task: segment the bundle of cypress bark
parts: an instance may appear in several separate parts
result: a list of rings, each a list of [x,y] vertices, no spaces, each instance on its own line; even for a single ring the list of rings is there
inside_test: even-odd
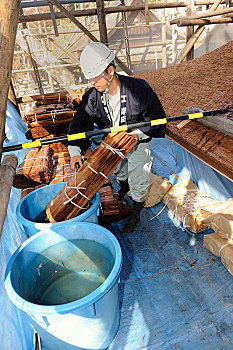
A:
[[[119,208],[117,199],[114,197],[113,192],[111,186],[104,186],[99,189],[100,199],[100,203],[102,211],[102,215],[105,216],[110,215],[114,215],[119,214]]]
[[[50,107],[33,107],[23,118],[29,127],[37,126],[34,124],[41,125],[51,125],[56,124],[67,123],[71,121],[75,113],[73,109],[69,107],[65,107],[65,105],[50,105]]]
[[[16,174],[14,178],[13,185],[14,187],[23,189],[27,188],[34,187],[39,184],[30,178],[30,173],[35,160],[39,152],[39,148],[32,148],[26,155],[23,161],[19,166],[16,172]]]
[[[48,184],[50,181],[52,173],[53,162],[52,157],[53,152],[51,148],[48,146],[42,146],[32,167],[30,174],[31,179],[36,182]]]
[[[28,194],[41,187],[43,187],[47,185],[45,184],[41,184],[35,187],[30,187],[23,189],[22,188],[21,195],[20,199],[22,199]]]
[[[45,105],[55,103],[66,103],[66,93],[50,93],[52,94],[41,95],[37,96],[36,99],[36,106]]]
[[[50,135],[59,136],[64,136],[68,134],[68,133],[70,122],[66,123],[57,124],[49,125],[40,125],[37,123],[30,123],[30,124],[25,134],[27,139],[36,140],[34,139],[42,138],[46,137]]]
[[[109,134],[101,144],[90,156],[84,164],[74,175],[57,195],[48,205],[46,208],[47,219],[51,222],[58,222],[70,219],[78,215],[81,210],[88,208],[88,202],[103,185],[122,160],[136,144],[137,140],[132,136],[122,131],[121,133]]]
[[[66,146],[61,142],[53,144],[50,146],[53,150],[54,154],[53,153],[54,165],[52,177],[50,183],[66,182],[67,181],[73,176],[74,176],[74,170],[71,169],[70,162],[70,155]]]
[[[53,162],[52,157],[52,149],[48,146],[44,146],[40,148],[34,148],[29,151],[25,157],[24,161],[20,164],[15,176],[13,183],[14,187],[23,189],[31,187],[35,187],[42,183],[49,184],[52,173]]]

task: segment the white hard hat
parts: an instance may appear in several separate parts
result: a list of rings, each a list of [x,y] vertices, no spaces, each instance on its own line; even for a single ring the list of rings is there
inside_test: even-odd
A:
[[[110,63],[114,60],[115,56],[115,55],[108,47],[103,44],[99,42],[93,42],[86,46],[85,48],[82,52],[80,58],[80,60],[81,68],[83,72],[86,79],[91,79],[96,77],[103,73]]]

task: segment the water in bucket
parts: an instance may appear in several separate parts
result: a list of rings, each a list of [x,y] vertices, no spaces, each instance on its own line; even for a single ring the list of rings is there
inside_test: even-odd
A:
[[[107,248],[97,242],[83,239],[73,239],[55,244],[35,256],[25,268],[20,277],[19,286],[19,294],[26,300],[38,305],[58,305],[68,303],[84,297],[91,293],[103,283],[110,273],[114,264],[114,260],[113,256]]]

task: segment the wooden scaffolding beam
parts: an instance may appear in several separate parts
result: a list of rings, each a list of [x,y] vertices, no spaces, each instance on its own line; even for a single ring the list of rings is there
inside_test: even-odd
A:
[[[222,18],[211,18],[188,20],[181,20],[176,23],[179,26],[177,27],[190,26],[194,26],[199,25],[197,26],[206,25],[216,24],[229,23],[233,23],[231,17],[226,17]]]
[[[105,44],[108,44],[108,40],[106,24],[105,11],[104,4],[104,0],[96,0],[97,11],[98,25],[99,27],[100,41]]]
[[[16,167],[17,167],[18,160],[16,156],[17,155],[11,154],[4,156],[2,164],[0,166],[0,196],[1,200],[0,209],[1,207],[0,214],[0,238],[2,232],[3,226],[7,212],[8,202],[9,202],[10,194]]]
[[[186,45],[183,49],[175,62],[176,64],[180,64],[182,62],[193,47],[197,40],[200,36],[204,30],[205,28],[205,26],[199,26],[196,30],[193,35],[189,40]]]
[[[193,20],[207,18],[216,16],[221,15],[228,14],[233,14],[233,8],[229,7],[231,8],[227,8],[218,10],[211,11],[211,9],[208,11],[207,12],[185,17],[175,19],[171,21],[170,20],[170,24],[176,24],[181,21],[188,20]]]
[[[93,41],[98,43],[98,39],[87,30],[73,15],[69,12],[56,0],[48,0],[54,5],[68,18],[80,29]],[[128,74],[131,75],[133,74],[131,70],[117,57],[115,57],[115,60],[118,65]]]
[[[141,11],[145,10],[145,5],[133,5],[129,6],[121,5],[120,6],[110,7],[105,8],[105,14],[125,12]],[[46,20],[52,20],[51,13],[43,13],[45,14],[26,15],[18,17],[20,23],[26,22],[30,22]],[[157,3],[148,5],[149,10],[167,8],[173,8],[186,7],[188,2],[184,1],[183,2],[165,3]],[[69,12],[72,16],[76,17],[91,16],[97,15],[97,8],[92,8],[94,9],[89,9],[73,11]],[[209,5],[214,4],[215,0],[198,0],[194,1],[194,6],[205,5]],[[55,18],[58,19],[66,18],[65,14],[61,12],[55,12]],[[225,0],[220,3],[226,3],[226,0]]]
[[[195,13],[194,0],[187,0],[187,10],[186,12],[187,16],[190,16],[194,14]],[[192,27],[187,27],[186,30],[186,40],[187,46],[194,34],[194,28]],[[194,48],[193,44],[191,47],[189,44],[189,49],[186,53],[186,60],[190,60],[194,58]]]
[[[20,7],[20,0],[0,0],[0,38],[1,36],[0,45],[0,87],[1,85],[0,94],[0,159],[1,161],[3,142],[5,138],[5,132],[6,110],[8,94],[11,78],[14,51],[16,34],[18,24],[18,20]]]

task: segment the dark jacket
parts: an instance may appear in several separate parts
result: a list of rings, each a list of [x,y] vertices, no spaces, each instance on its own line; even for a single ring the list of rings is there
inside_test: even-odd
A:
[[[157,96],[148,83],[141,79],[117,74],[119,80],[120,86],[121,105],[120,110],[121,112],[120,125],[126,124],[130,124],[148,121],[165,117],[165,112]],[[93,87],[88,90],[83,96],[82,100],[79,105],[78,109],[72,120],[70,125],[69,134],[74,134],[94,130],[94,123],[101,129],[113,126],[110,114],[107,107],[104,103],[103,98],[103,93],[99,92]],[[148,136],[148,142],[153,137],[161,138],[165,136],[165,124],[157,126],[140,128],[140,130]],[[81,140],[70,141],[69,144],[79,146],[84,153],[90,146],[90,140],[86,139],[79,139]]]

